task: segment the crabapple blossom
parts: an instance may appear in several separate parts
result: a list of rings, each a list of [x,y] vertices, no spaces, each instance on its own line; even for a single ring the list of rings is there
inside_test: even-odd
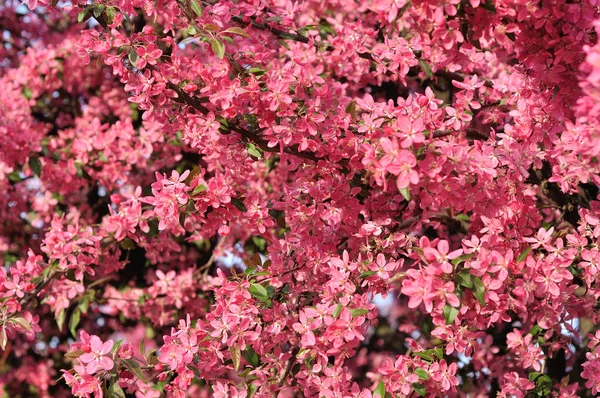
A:
[[[0,252],[0,391],[2,396],[77,397],[348,397],[372,398],[432,396],[569,397],[600,393],[600,200],[600,13],[598,0],[422,0],[308,1],[160,0],[6,1],[0,7]]]

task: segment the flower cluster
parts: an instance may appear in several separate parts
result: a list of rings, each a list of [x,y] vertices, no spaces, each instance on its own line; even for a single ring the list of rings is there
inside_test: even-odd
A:
[[[0,11],[0,88],[0,259],[0,395],[103,397],[286,397],[545,396],[572,397],[600,393],[600,249],[600,119],[600,14],[597,1],[431,0],[302,1],[124,0],[8,1]]]

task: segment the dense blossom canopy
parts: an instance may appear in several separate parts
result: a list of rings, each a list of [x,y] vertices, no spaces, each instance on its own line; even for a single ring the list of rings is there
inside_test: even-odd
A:
[[[0,395],[6,397],[316,397],[321,398],[590,396],[600,392],[600,123],[600,0],[70,0],[4,0],[0,6],[0,245],[4,266],[0,268]]]

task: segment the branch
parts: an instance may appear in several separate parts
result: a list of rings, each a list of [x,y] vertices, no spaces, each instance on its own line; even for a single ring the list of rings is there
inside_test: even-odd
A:
[[[472,128],[466,128],[462,131],[465,131],[468,138],[476,139],[485,140],[489,139],[489,136],[476,129]],[[433,132],[433,138],[440,138],[451,135],[457,134],[461,132],[461,130],[437,130]]]
[[[59,274],[58,272],[54,272],[49,275],[41,282],[39,283],[33,291],[23,298],[20,304],[22,308],[24,307],[35,298],[36,298],[39,293],[53,280],[55,276]]]
[[[419,216],[414,216],[403,221],[401,223],[394,227],[394,232],[407,228],[411,226],[416,222],[417,222],[421,219],[421,215],[417,215]]]
[[[299,351],[299,347],[295,346],[291,353],[291,356],[288,361],[286,365],[286,367],[284,371],[279,377],[277,380],[279,388],[280,387],[282,387],[284,382],[291,370],[295,361],[297,355]]]

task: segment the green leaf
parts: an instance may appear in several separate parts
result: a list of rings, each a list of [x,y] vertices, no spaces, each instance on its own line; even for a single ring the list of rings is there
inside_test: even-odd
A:
[[[434,355],[439,359],[443,359],[443,352],[442,348],[438,346],[439,347],[436,347],[432,350]]]
[[[414,383],[412,386],[416,393],[420,396],[425,396],[427,392],[427,391],[424,385],[420,383]]]
[[[76,329],[80,321],[81,313],[80,309],[77,306],[73,312],[69,321],[69,329],[71,333],[74,337],[77,337],[77,331]]]
[[[190,0],[190,6],[192,10],[197,16],[197,17],[201,17],[203,12],[203,10],[199,3],[195,0]]]
[[[258,385],[256,384],[249,384],[247,388],[248,398],[252,398],[258,389]]]
[[[83,167],[83,163],[79,161],[76,161],[75,165],[76,169],[76,175],[79,177],[84,178],[89,181],[93,180],[92,179],[90,175],[88,173]]]
[[[278,40],[279,44],[281,45],[288,50],[291,50],[290,46],[283,40]]]
[[[474,277],[473,280],[473,290],[472,290],[475,296],[482,306],[485,305],[485,287],[480,277]]]
[[[18,182],[22,181],[22,179],[19,171],[14,171],[8,174],[9,181]]]
[[[452,306],[448,304],[446,304],[443,309],[443,312],[446,320],[446,324],[452,324],[456,318],[456,317],[459,313],[459,309]]]
[[[211,47],[214,53],[219,59],[223,59],[225,54],[225,47],[223,42],[217,39],[213,39],[211,42]]]
[[[82,23],[85,19],[88,12],[84,10],[79,13],[77,17],[77,21],[78,23]]]
[[[409,187],[407,187],[399,190],[402,195],[406,201],[410,201],[410,191]]]
[[[524,260],[528,255],[531,252],[532,248],[531,246],[527,247],[517,258],[517,262],[520,262]]]
[[[65,308],[61,309],[56,317],[57,327],[58,325],[59,331],[61,331],[62,332],[65,320],[66,315],[65,312]]]
[[[374,398],[378,396],[381,398],[385,398],[386,392],[386,390],[384,382],[380,382],[376,388],[374,392],[373,397]]]
[[[538,377],[542,375],[542,373],[538,372],[532,372],[528,374],[528,380],[531,381],[535,381]]]
[[[28,87],[24,87],[22,91],[23,96],[28,100],[32,98],[32,90]]]
[[[270,297],[274,296],[275,292],[276,291],[274,287],[270,285],[266,286],[267,293],[269,297]]]
[[[105,11],[105,15],[107,19],[108,24],[112,24],[117,14],[115,7],[109,7],[111,6],[107,7]]]
[[[263,75],[267,72],[265,70],[260,68],[255,67],[251,67],[253,68],[248,69],[248,72],[252,74],[259,75]]]
[[[20,326],[24,329],[28,331],[32,330],[31,329],[31,326],[29,322],[23,317],[17,317],[9,319],[10,322],[16,324]]]
[[[247,150],[248,154],[254,158],[261,159],[263,156],[263,151],[259,148],[256,147],[253,143],[249,143],[247,146]]]
[[[130,238],[125,238],[124,240],[120,242],[120,247],[125,250],[131,250],[135,249],[136,245],[134,241]]]
[[[426,75],[428,78],[432,78],[434,76],[429,65],[423,60],[421,59],[419,59],[419,63],[423,71]]]
[[[147,382],[146,379],[138,362],[132,359],[124,359],[120,362],[130,371],[134,374],[137,378],[145,383]]]
[[[139,347],[139,351],[142,356],[145,356],[146,353],[145,338],[143,338],[140,340]]]
[[[250,346],[246,346],[248,347],[242,352],[242,355],[247,362],[253,367],[255,368],[259,366],[260,362],[259,357],[255,350]]]
[[[466,288],[472,289],[473,287],[473,282],[472,275],[467,271],[457,274],[455,280],[457,284]]]
[[[101,4],[94,4],[92,10],[92,12],[95,18],[100,18],[106,7],[105,5]]]
[[[377,272],[375,271],[365,271],[358,276],[361,278],[366,278],[377,274]]]
[[[132,47],[128,53],[128,57],[130,64],[134,67],[136,67],[136,64],[139,58],[135,48]]]
[[[192,192],[191,191],[191,196],[194,196],[199,194],[207,190],[207,187],[201,184],[197,186],[196,186]]]
[[[429,349],[431,350],[427,350],[415,352],[412,354],[423,359],[429,362],[432,362],[434,358],[433,355],[433,350]]]
[[[252,239],[251,238],[253,244],[257,247],[260,252],[264,252],[266,249],[266,245],[267,243],[265,239],[258,236],[253,236]]]
[[[241,36],[248,38],[250,38],[250,37],[246,31],[239,27],[232,27],[227,29],[222,33],[229,33]]]
[[[355,120],[356,119],[357,109],[356,103],[353,99],[347,106],[345,110],[346,112],[346,113],[350,114],[353,120]]]
[[[89,298],[87,297],[83,299],[82,299],[80,303],[78,305],[79,310],[83,313],[87,313],[89,305]]]
[[[466,223],[470,221],[470,219],[469,215],[460,213],[462,214],[459,214],[454,217],[459,221],[464,222]]]
[[[124,392],[120,386],[119,387],[118,382],[114,382],[109,388],[108,391],[108,397],[111,398],[124,398],[126,397]]]
[[[252,283],[249,289],[250,294],[260,300],[266,300],[269,298],[267,290],[261,285],[256,283]]]
[[[529,334],[530,334],[534,337],[543,331],[543,328],[542,328],[537,324],[533,326],[529,332]]]
[[[242,200],[241,200],[237,198],[232,198],[231,201],[232,204],[239,210],[243,212],[247,212],[247,209]]]
[[[335,309],[332,314],[333,317],[336,318],[340,315],[342,308],[343,308],[341,303],[338,303],[337,307]]]
[[[416,368],[414,371],[414,372],[420,379],[425,381],[429,380],[429,375],[424,369],[420,368]]]
[[[350,309],[350,314],[351,312],[352,317],[356,317],[368,314],[370,312],[368,309],[352,308],[354,309]]]
[[[114,344],[111,350],[111,353],[118,353],[120,349],[124,342],[124,339],[120,339]]]
[[[472,258],[473,254],[471,253],[467,253],[469,254],[464,254],[452,260],[451,259],[451,263],[454,265],[457,265]]]
[[[535,381],[535,387],[534,391],[537,395],[541,397],[545,397],[550,396],[552,390],[553,382],[551,378],[547,375],[536,372],[534,372],[529,375],[529,381]]]

